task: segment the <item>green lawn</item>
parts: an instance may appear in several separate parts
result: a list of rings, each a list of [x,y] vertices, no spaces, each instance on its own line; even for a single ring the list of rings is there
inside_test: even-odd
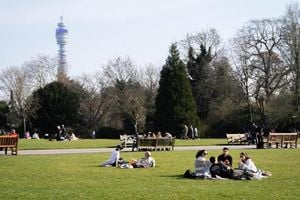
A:
[[[115,146],[120,143],[120,140],[116,139],[94,139],[96,140],[88,139],[82,139],[75,141],[70,141],[72,142],[66,141],[61,142],[55,141],[50,141],[45,139],[37,140],[30,140],[20,139],[19,145],[19,149],[23,150],[34,149],[57,149],[88,148],[92,148],[111,147]],[[188,140],[183,140],[177,139],[176,142],[175,146],[188,146],[209,145],[213,145],[226,144],[228,140],[224,139],[210,139]]]
[[[33,156],[0,156],[0,199],[119,199],[170,199],[174,200],[189,199],[295,199],[299,199],[300,195],[299,185],[300,187],[300,149],[271,149],[267,150],[250,150],[246,151],[251,155],[258,167],[272,172],[273,176],[262,180],[243,181],[225,180],[199,180],[185,179],[181,176],[187,168],[193,169],[195,151],[152,152],[156,160],[158,167],[150,169],[135,169],[101,168],[97,165],[109,157],[109,153],[93,154]],[[138,158],[142,156],[142,152],[122,152],[123,159]],[[236,150],[230,150],[236,165],[238,157],[240,151]],[[209,156],[213,155],[216,156],[221,152],[219,151],[209,151]]]

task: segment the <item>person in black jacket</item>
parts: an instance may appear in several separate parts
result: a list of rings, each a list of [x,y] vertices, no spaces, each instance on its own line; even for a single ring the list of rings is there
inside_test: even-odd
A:
[[[233,160],[230,154],[229,153],[229,148],[225,147],[223,149],[223,153],[217,157],[219,158],[217,159],[218,163],[222,163],[230,167],[232,167]]]

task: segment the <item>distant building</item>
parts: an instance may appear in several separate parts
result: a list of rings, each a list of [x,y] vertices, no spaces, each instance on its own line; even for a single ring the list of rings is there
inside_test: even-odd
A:
[[[67,66],[65,46],[67,42],[68,31],[65,26],[63,22],[63,18],[61,15],[60,19],[61,21],[57,24],[58,26],[56,30],[56,37],[57,45],[59,46],[58,53],[58,63],[57,76],[57,80],[60,81],[64,81],[67,76]]]

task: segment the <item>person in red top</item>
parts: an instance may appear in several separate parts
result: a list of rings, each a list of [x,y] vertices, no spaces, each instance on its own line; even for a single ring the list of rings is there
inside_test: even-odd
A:
[[[14,129],[13,128],[9,134],[11,136],[17,136],[16,130]]]

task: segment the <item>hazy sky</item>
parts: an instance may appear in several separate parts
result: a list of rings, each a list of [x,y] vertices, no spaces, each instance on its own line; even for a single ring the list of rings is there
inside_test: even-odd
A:
[[[110,59],[119,56],[129,56],[139,65],[150,63],[158,65],[163,64],[168,54],[168,49],[171,43],[183,39],[187,33],[195,33],[207,28],[212,27],[216,29],[224,41],[230,39],[244,23],[252,19],[279,17],[283,15],[287,4],[298,1],[292,0],[0,0],[0,69],[15,65],[20,65],[39,54],[56,55],[58,49],[55,38],[55,30],[61,14],[64,16],[64,21],[69,31],[69,37],[67,47],[67,60],[70,67],[68,73],[72,76],[84,73],[91,73],[97,70]]]

